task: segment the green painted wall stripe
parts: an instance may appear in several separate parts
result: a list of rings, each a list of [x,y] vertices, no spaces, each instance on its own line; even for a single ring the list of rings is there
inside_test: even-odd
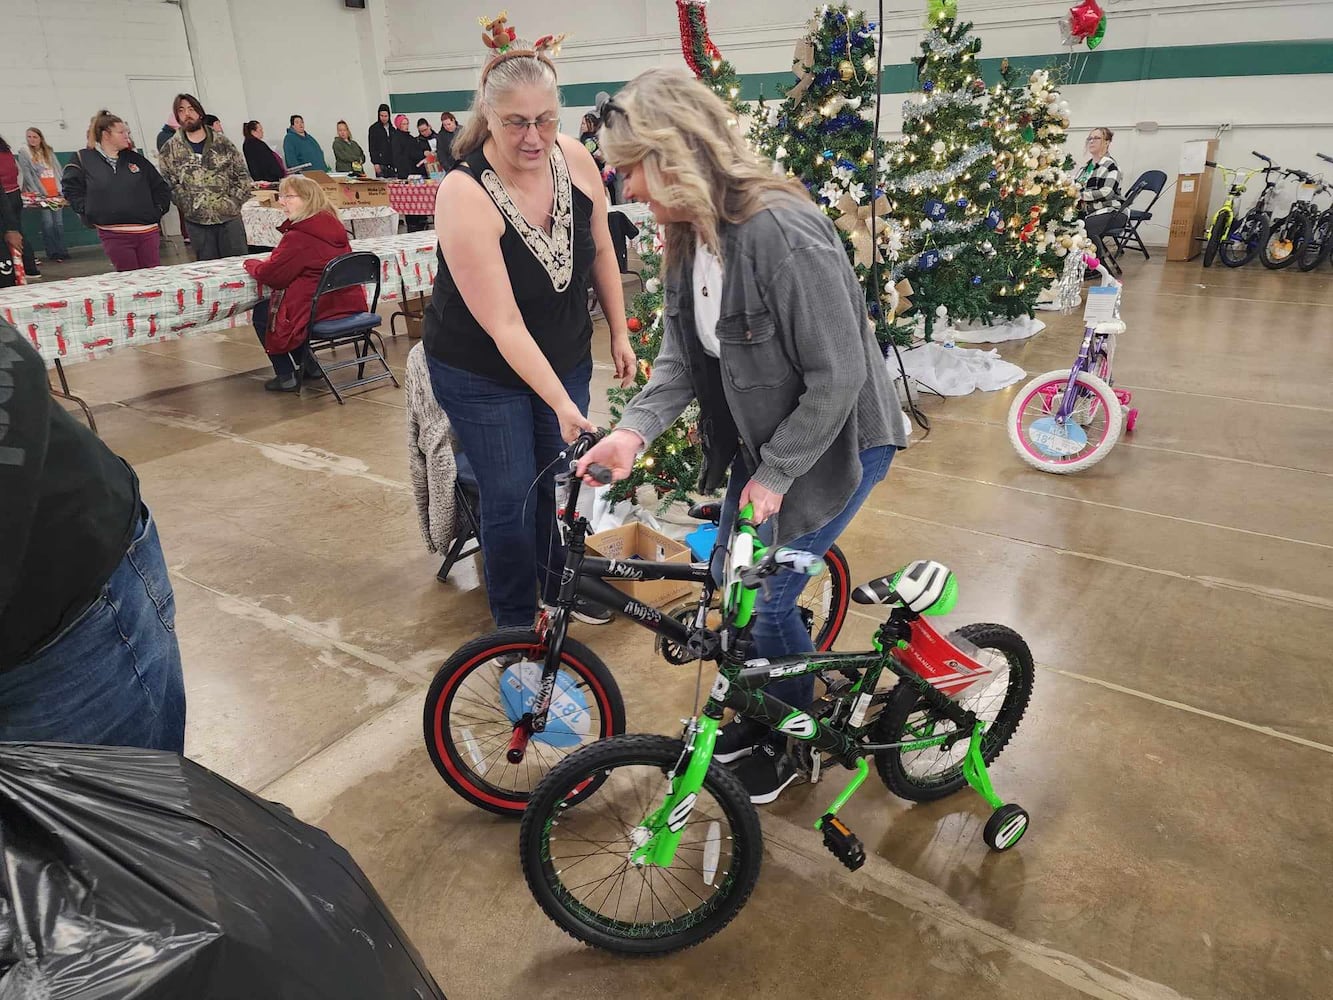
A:
[[[1101,50],[1090,53],[1084,48],[1077,49],[1071,77],[1083,84],[1169,79],[1333,73],[1333,39],[1235,43]],[[392,93],[389,100],[395,111],[411,114],[467,109],[473,96],[471,90]],[[788,71],[742,75],[742,98],[753,101],[762,93],[767,98],[776,98],[794,77]],[[562,87],[565,104],[574,107],[593,105],[598,91],[616,92],[625,81],[569,84]],[[916,66],[908,63],[885,66],[882,91],[892,95],[916,90]],[[1015,65],[1028,70],[1067,62],[1067,52],[1010,58]],[[1000,58],[980,59],[983,75],[992,81],[998,78]]]

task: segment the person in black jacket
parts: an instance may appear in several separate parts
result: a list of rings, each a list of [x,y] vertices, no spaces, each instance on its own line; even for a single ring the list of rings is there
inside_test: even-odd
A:
[[[5,524],[5,544],[0,547],[0,741],[51,742],[137,747],[183,753],[186,707],[173,592],[153,517],[141,499],[138,479],[131,467],[51,398],[44,359],[13,326],[0,319],[0,375],[10,389],[0,396],[0,524]]]
[[[385,178],[397,177],[392,164],[391,151],[393,128],[390,122],[390,112],[388,104],[380,104],[378,112],[378,121],[369,127],[367,146],[371,163],[375,164],[379,176]]]
[[[124,120],[104,110],[93,117],[88,134],[88,148],[77,151],[65,168],[62,179],[64,195],[85,226],[95,229],[115,270],[121,271],[160,266],[159,222],[171,205],[171,190],[155,166],[141,154],[129,148],[129,130]]]
[[[262,123],[255,120],[243,123],[243,151],[250,177],[256,181],[277,182],[281,180],[284,172],[276,153],[263,141],[264,133]]]
[[[392,164],[398,179],[405,179],[413,175],[425,176],[427,172],[425,157],[429,147],[428,141],[423,147],[422,138],[409,131],[409,119],[404,115],[398,115],[394,122],[395,128],[392,138],[391,153]],[[405,223],[407,232],[417,232],[425,230],[429,224],[429,215],[405,215]]]
[[[0,246],[0,253],[22,254],[24,242],[21,230],[21,217],[8,199],[0,197],[0,239],[3,239],[4,246]]]

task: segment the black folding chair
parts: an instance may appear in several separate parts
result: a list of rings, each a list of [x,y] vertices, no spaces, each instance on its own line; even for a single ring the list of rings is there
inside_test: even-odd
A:
[[[1126,214],[1126,222],[1120,229],[1106,234],[1106,238],[1114,240],[1116,247],[1116,256],[1122,255],[1126,248],[1138,250],[1147,259],[1151,259],[1139,233],[1139,227],[1152,218],[1152,210],[1167,182],[1167,174],[1159,170],[1151,170],[1143,173],[1130,188],[1123,201],[1121,210]],[[1133,201],[1146,190],[1153,195],[1144,210],[1133,209]]]
[[[455,524],[454,539],[437,573],[437,579],[444,583],[453,567],[460,559],[480,551],[480,501],[477,480],[465,455],[461,451],[455,453],[456,466],[455,493]]]
[[[353,346],[356,357],[329,364],[318,362],[323,380],[340,404],[345,403],[340,390],[346,390],[388,379],[397,388],[399,384],[385,360],[383,340],[375,329],[383,321],[376,311],[381,288],[381,263],[378,254],[362,251],[342,255],[329,262],[322,273],[311,308],[308,348],[313,359],[317,352],[334,350],[340,346]],[[373,284],[374,290],[368,311],[331,319],[316,321],[320,299],[324,294],[346,288]],[[335,385],[329,376],[331,372],[355,366],[357,370],[356,380]],[[372,360],[383,366],[384,372],[366,377],[364,368]],[[375,341],[380,347],[375,351]]]

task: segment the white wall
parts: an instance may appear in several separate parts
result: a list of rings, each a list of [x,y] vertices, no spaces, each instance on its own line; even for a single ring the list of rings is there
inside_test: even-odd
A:
[[[172,96],[183,90],[197,94],[208,111],[220,117],[229,136],[240,143],[242,122],[254,117],[264,122],[269,142],[280,146],[291,113],[302,113],[330,160],[336,121],[344,117],[364,145],[366,129],[386,92],[381,71],[387,47],[387,25],[383,0],[370,0],[367,11],[347,10],[340,0],[183,0],[179,4],[155,0],[0,0],[0,66],[5,67],[4,98],[0,105],[0,133],[16,145],[29,125],[40,127],[54,147],[64,151],[82,146],[89,117],[104,106],[129,121],[139,145],[151,154],[157,132],[169,114]]]
[[[1066,88],[1075,124],[1068,148],[1079,157],[1087,128],[1106,123],[1118,133],[1112,149],[1130,179],[1147,169],[1163,169],[1174,179],[1182,142],[1215,136],[1224,124],[1218,158],[1229,164],[1254,163],[1248,152],[1255,148],[1291,165],[1314,169],[1316,149],[1333,155],[1333,76],[1245,76],[1245,66],[1236,66],[1236,76],[1077,85]],[[553,31],[571,32],[559,63],[563,84],[624,80],[653,64],[682,66],[675,8],[668,0],[633,0],[553,6],[548,0],[507,0],[511,24],[527,37]],[[1115,0],[1102,3],[1109,13],[1106,42],[1088,60],[1118,49],[1263,41],[1333,39],[1333,2],[1326,0]],[[473,88],[484,56],[474,9],[470,5],[429,0],[388,0],[388,56],[386,74],[390,91],[400,93]],[[813,12],[813,0],[716,0],[707,7],[712,37],[741,73],[781,72],[790,67],[792,45]],[[983,57],[1020,56],[1061,52],[1058,20],[1073,0],[960,0],[961,15],[973,20],[983,43]],[[886,64],[904,64],[918,53],[925,0],[890,0],[885,6]],[[901,127],[901,95],[886,95],[883,120],[889,135]],[[1167,193],[1160,228],[1144,235],[1164,243],[1170,197]],[[568,109],[563,126],[573,131],[583,107]],[[1158,122],[1157,130],[1135,130],[1136,123]],[[1333,46],[1330,42],[1328,66],[1333,70]]]
[[[154,139],[169,110],[170,97],[182,86],[194,87],[193,69],[180,10],[159,0],[0,0],[3,16],[0,26],[0,67],[4,67],[0,111],[0,131],[12,145],[21,145],[25,128],[36,125],[58,151],[83,147],[90,117],[104,106],[128,121],[139,146],[155,150]]]

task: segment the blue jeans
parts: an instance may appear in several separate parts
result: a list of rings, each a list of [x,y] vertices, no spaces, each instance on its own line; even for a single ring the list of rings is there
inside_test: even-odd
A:
[[[180,653],[174,628],[175,604],[155,524],[145,506],[135,539],[99,596],[79,618],[22,664],[0,674],[0,741],[47,742],[136,747],[183,753],[186,709]]]
[[[756,617],[752,627],[753,655],[757,657],[773,657],[813,651],[814,645],[798,611],[797,600],[810,577],[790,572],[782,572],[769,579],[767,587],[760,591],[755,605]],[[822,526],[784,544],[789,548],[825,554],[860,509],[873,487],[885,478],[897,449],[892,444],[864,450],[860,454],[862,473],[861,482],[842,510]],[[813,675],[778,680],[764,688],[767,693],[797,708],[806,708],[813,700]],[[749,478],[739,458],[732,470],[720,518],[719,538],[728,538],[737,513],[739,497]],[[773,524],[772,519],[759,527],[760,538],[771,546]],[[721,567],[716,557],[713,567],[714,579],[720,579]]]
[[[448,417],[477,478],[481,510],[481,543],[490,608],[496,627],[531,626],[535,618],[539,585],[545,601],[556,601],[565,558],[555,523],[555,460],[565,446],[555,412],[527,386],[513,387],[442,363],[428,356],[433,394]],[[588,412],[592,363],[590,358],[560,378],[579,411]]]
[[[68,251],[64,242],[63,211],[54,211],[47,209],[43,209],[40,214],[46,256],[51,259],[68,257]]]

